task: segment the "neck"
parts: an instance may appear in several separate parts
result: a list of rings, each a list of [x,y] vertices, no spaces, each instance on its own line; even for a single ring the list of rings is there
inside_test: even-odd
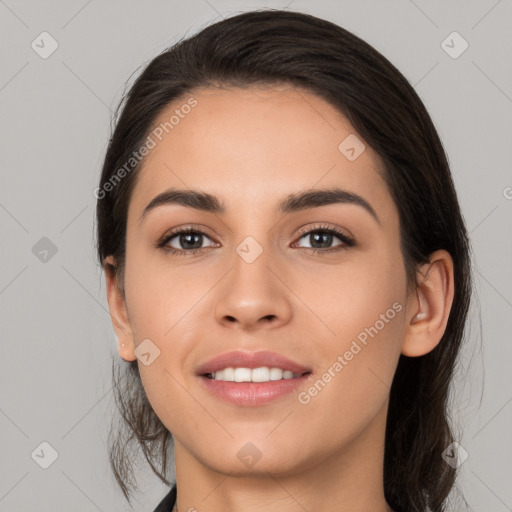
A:
[[[282,512],[295,512],[299,509],[344,512],[359,510],[371,510],[375,512],[392,512],[385,499],[383,485],[384,436],[387,409],[387,404],[367,428],[355,439],[344,444],[342,448],[330,450],[327,456],[318,456],[313,463],[310,458],[295,471],[283,474],[276,470],[262,471],[250,474],[220,473],[195,458],[179,441],[175,440],[176,481],[178,491],[177,510],[182,511],[206,509],[210,512],[233,512],[240,511],[261,512],[273,509]]]

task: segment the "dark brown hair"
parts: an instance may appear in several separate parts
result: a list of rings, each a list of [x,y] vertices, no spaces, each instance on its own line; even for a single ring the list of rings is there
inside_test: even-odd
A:
[[[316,94],[338,109],[382,159],[385,167],[385,179],[399,212],[401,243],[410,289],[414,289],[418,265],[427,261],[431,253],[439,249],[446,249],[453,257],[455,286],[454,298],[446,330],[439,344],[429,354],[414,358],[401,355],[391,389],[385,443],[384,478],[385,497],[394,511],[443,511],[457,472],[440,455],[454,439],[449,420],[448,393],[464,333],[472,286],[469,242],[444,149],[431,119],[418,95],[403,75],[383,56],[363,40],[335,24],[303,13],[277,10],[259,10],[232,16],[205,28],[192,37],[182,40],[153,59],[136,80],[118,108],[119,116],[107,150],[98,191],[97,214],[98,257],[102,266],[107,256],[114,255],[116,263],[115,272],[122,290],[127,211],[140,163],[112,187],[104,187],[143,143],[157,117],[167,105],[200,87],[238,87],[285,84]],[[143,389],[136,360],[120,366],[113,360],[113,372],[115,397],[123,422],[111,444],[110,458],[113,471],[127,499],[134,485],[130,446],[140,447],[153,470],[167,485],[166,473],[172,436],[153,411]]]

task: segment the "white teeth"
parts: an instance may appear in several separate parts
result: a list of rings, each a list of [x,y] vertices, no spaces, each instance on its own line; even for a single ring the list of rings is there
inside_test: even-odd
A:
[[[234,381],[235,379],[235,369],[233,368],[226,368],[223,370],[221,370],[221,376],[219,376],[219,380],[224,379],[222,380],[230,381]],[[218,373],[217,371],[216,374]],[[223,371],[223,376],[222,374]]]
[[[234,381],[237,382],[250,382],[251,380],[251,369],[245,368],[236,368],[234,372]]]
[[[280,380],[283,378],[283,370],[282,370],[279,368],[271,368],[270,371],[269,378],[271,381]]]
[[[212,374],[213,379],[218,380],[234,382],[264,382],[295,378],[300,376],[300,374],[295,374],[291,371],[278,368],[261,367],[252,369],[248,368],[234,368],[230,367],[217,371]]]
[[[259,368],[254,368],[252,371],[252,381],[255,382],[265,382],[269,380],[269,377],[270,371],[268,367],[263,367]]]

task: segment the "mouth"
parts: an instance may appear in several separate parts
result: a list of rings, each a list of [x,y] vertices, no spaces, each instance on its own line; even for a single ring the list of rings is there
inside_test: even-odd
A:
[[[254,375],[257,379],[262,376],[266,376],[266,369],[268,369],[268,378],[265,380],[278,380],[282,378],[288,378],[310,372],[310,368],[294,361],[280,354],[268,351],[249,352],[247,351],[237,350],[221,354],[207,361],[199,366],[195,372],[199,375],[211,375],[211,377],[220,380],[224,380],[224,372],[230,380],[232,373],[230,369],[235,370],[235,374],[242,378],[248,375],[247,370],[251,370],[251,380],[252,378],[252,370],[257,370]],[[280,369],[282,375],[278,374]]]
[[[208,393],[225,402],[239,406],[260,406],[288,396],[299,388],[312,374],[311,369],[278,354],[270,352],[248,352],[236,351],[222,354],[200,366],[197,371],[197,375]]]
[[[212,380],[228,382],[238,382],[236,383],[248,382],[259,383],[275,381],[295,379],[312,373],[308,371],[299,373],[295,373],[290,370],[285,370],[281,368],[264,366],[256,368],[235,367],[229,367],[212,372],[206,373],[202,375],[208,379]]]

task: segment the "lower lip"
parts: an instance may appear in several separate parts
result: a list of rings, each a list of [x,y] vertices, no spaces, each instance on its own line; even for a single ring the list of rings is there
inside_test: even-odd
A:
[[[300,387],[311,374],[305,374],[300,377],[289,379],[284,379],[259,383],[251,382],[233,382],[210,379],[204,376],[199,377],[209,392],[215,396],[229,403],[240,406],[258,406],[270,403],[280,398],[290,394]]]

